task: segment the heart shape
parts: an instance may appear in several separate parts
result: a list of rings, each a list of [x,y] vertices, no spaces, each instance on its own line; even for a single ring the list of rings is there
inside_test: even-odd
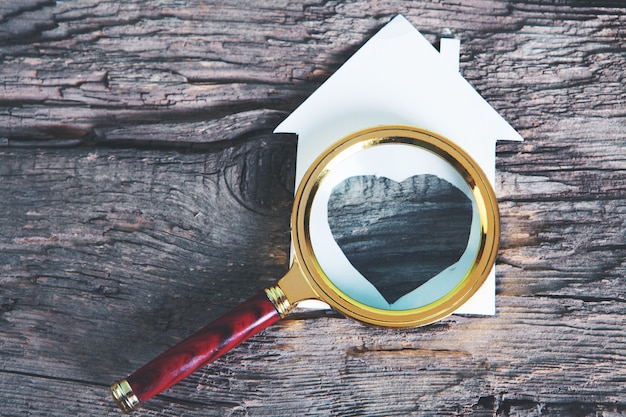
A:
[[[422,285],[460,259],[467,246],[472,220],[472,205],[470,199],[458,188],[438,176],[428,174],[413,176],[399,183],[387,178],[368,175],[350,177],[334,187],[328,202],[328,221],[333,237],[349,261],[381,294],[391,304]]]

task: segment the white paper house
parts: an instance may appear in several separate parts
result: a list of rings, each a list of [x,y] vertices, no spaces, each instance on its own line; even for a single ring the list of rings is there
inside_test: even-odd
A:
[[[320,87],[275,129],[274,133],[294,133],[298,135],[298,146],[296,164],[296,189],[310,165],[327,147],[347,135],[363,129],[380,125],[397,124],[417,126],[437,133],[460,145],[481,167],[493,185],[495,178],[495,142],[499,140],[524,140],[475,90],[459,72],[460,41],[453,39],[441,39],[440,51],[436,50],[420,32],[400,14],[384,27],[363,46]],[[495,269],[478,293],[456,313],[495,315]]]

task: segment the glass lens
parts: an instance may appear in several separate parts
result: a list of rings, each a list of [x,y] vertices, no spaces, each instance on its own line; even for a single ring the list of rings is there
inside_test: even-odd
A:
[[[330,163],[319,181],[311,203],[308,229],[311,248],[318,264],[329,284],[348,297],[370,307],[387,310],[408,310],[423,307],[445,296],[460,284],[475,264],[481,243],[481,223],[476,201],[469,184],[453,163],[428,148],[411,144],[390,142],[360,148]]]

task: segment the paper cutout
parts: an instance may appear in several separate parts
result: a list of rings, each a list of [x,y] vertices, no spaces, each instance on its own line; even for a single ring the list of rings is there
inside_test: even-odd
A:
[[[400,14],[379,31],[303,103],[275,129],[274,133],[296,133],[299,137],[296,165],[296,188],[313,161],[330,145],[349,134],[367,128],[382,125],[397,124],[417,126],[437,133],[453,141],[465,150],[481,167],[492,185],[495,179],[495,141],[500,140],[523,141],[522,137],[483,99],[458,71],[459,40],[441,39],[441,53],[414,27]],[[481,288],[457,313],[494,315],[495,311],[495,267]]]

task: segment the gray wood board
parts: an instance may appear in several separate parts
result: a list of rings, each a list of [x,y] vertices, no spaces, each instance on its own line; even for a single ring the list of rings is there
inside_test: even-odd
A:
[[[621,2],[555,2],[473,1],[452,3],[389,1],[260,2],[92,1],[27,0],[0,5],[0,403],[0,416],[119,416],[108,394],[108,385],[281,276],[287,270],[296,139],[288,135],[271,135],[271,130],[392,17],[401,12],[436,46],[441,34],[461,39],[461,71],[471,84],[526,138],[524,143],[498,143],[496,184],[503,229],[497,268],[497,314],[493,317],[452,316],[432,326],[407,331],[368,327],[326,311],[298,311],[147,404],[138,416],[284,416],[288,415],[371,416],[626,416],[626,338],[624,334],[626,251],[626,157],[625,132],[626,10]]]

